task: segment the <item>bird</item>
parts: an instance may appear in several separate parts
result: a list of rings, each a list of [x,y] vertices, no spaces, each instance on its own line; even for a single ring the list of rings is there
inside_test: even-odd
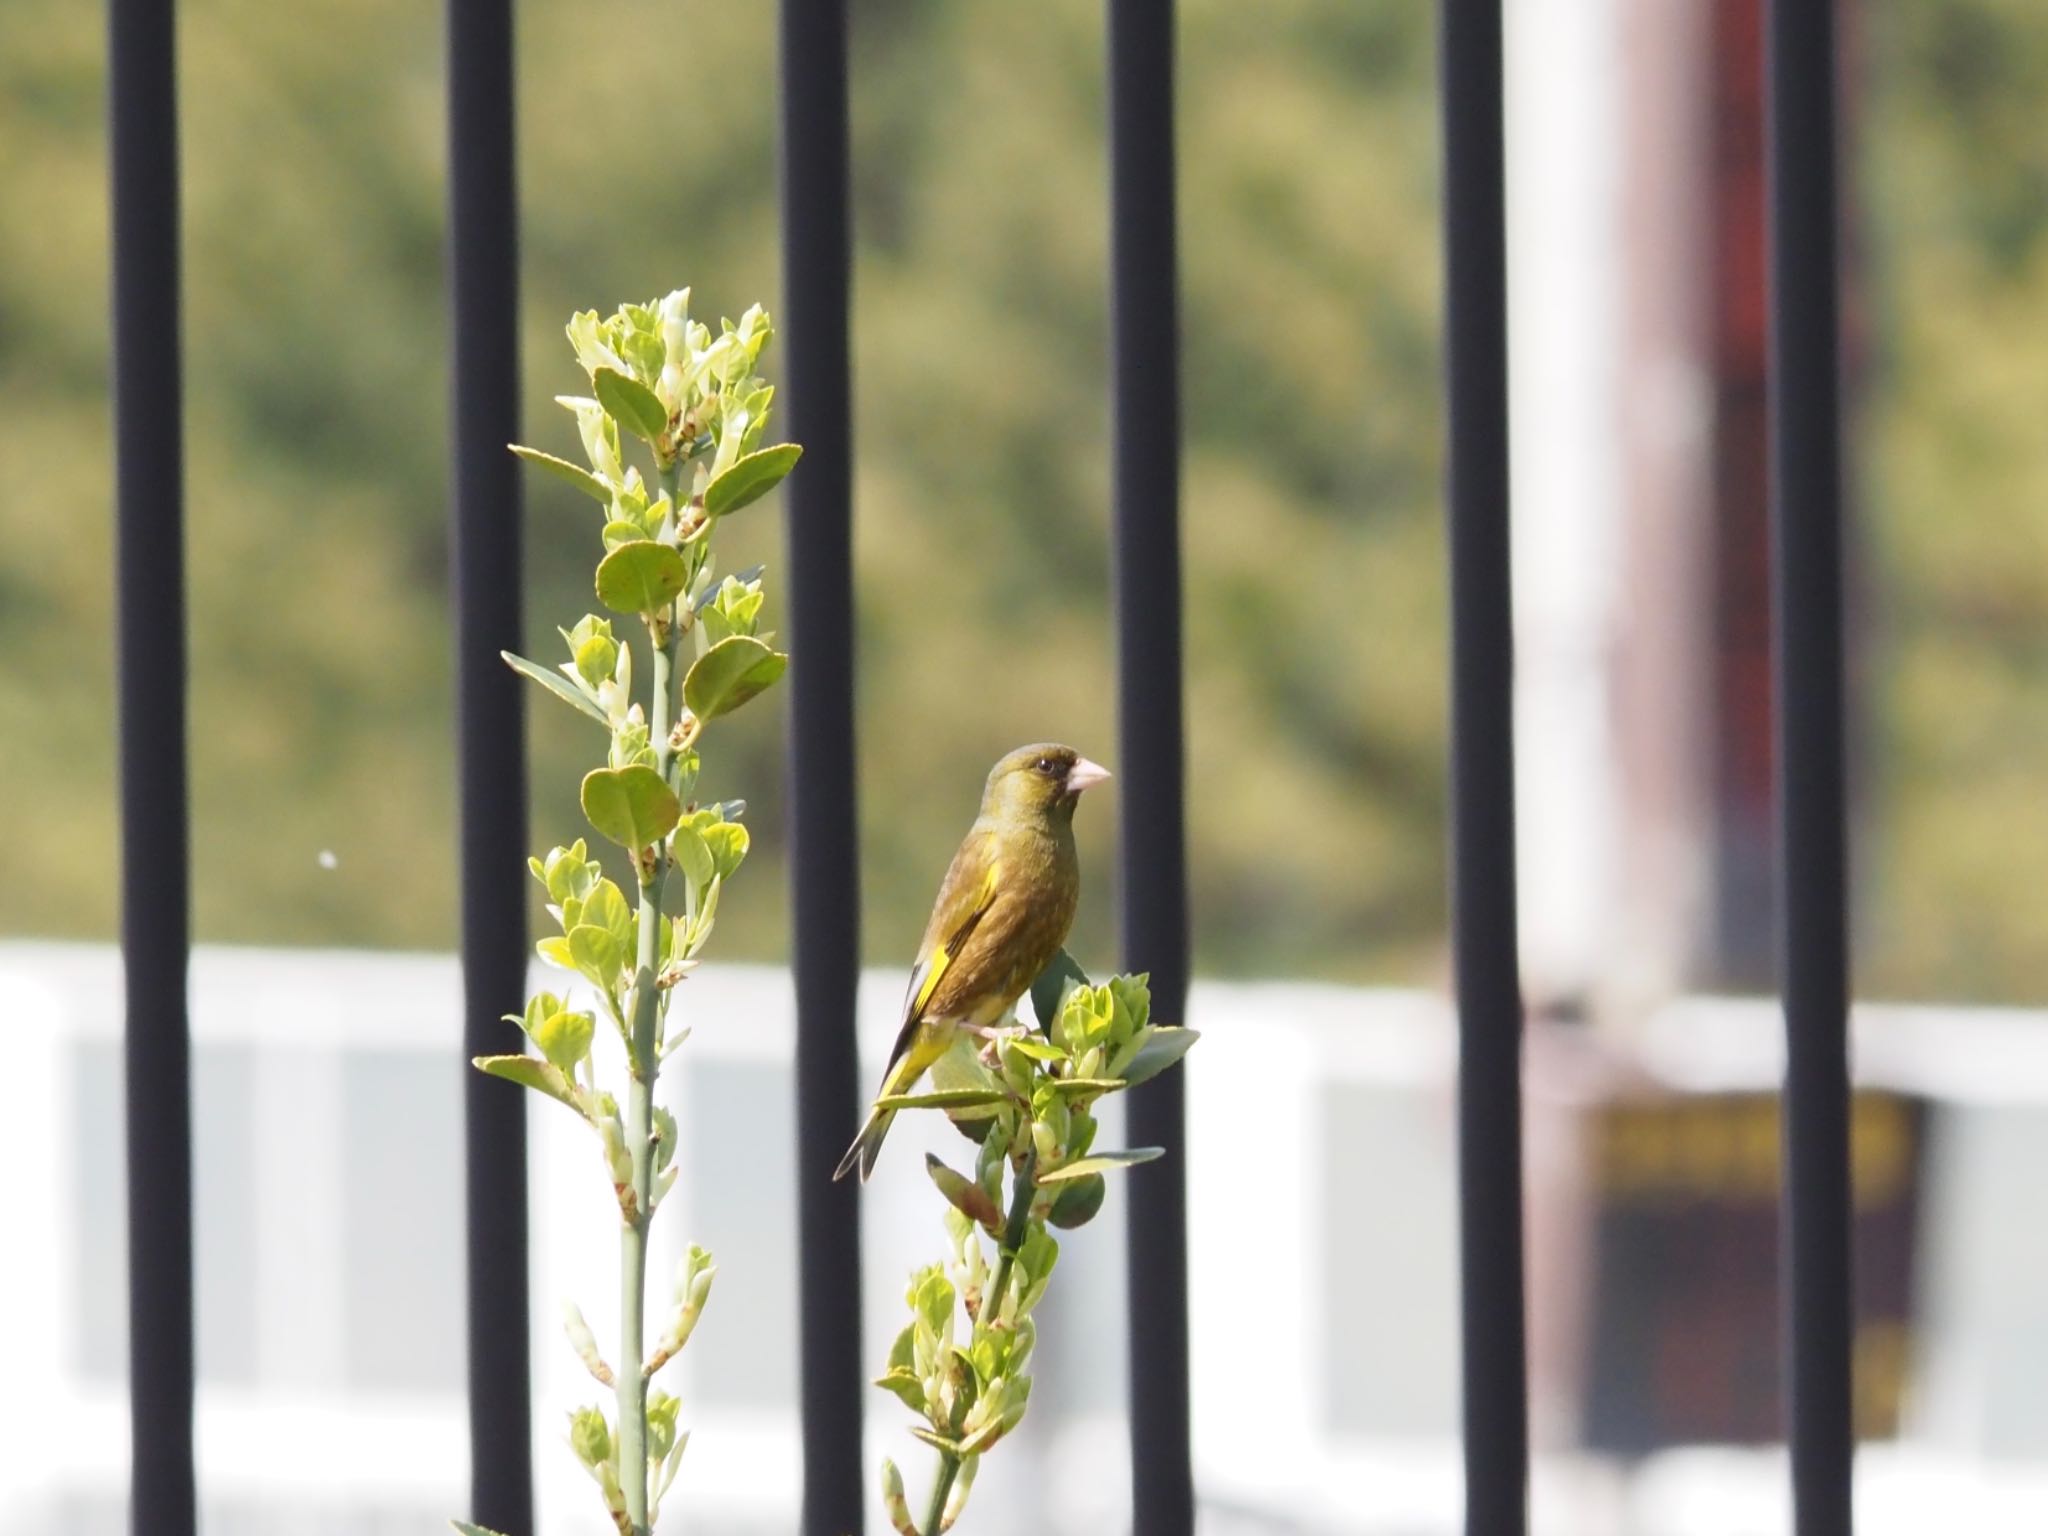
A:
[[[963,1031],[989,1035],[1064,945],[1078,902],[1079,868],[1072,818],[1082,792],[1111,778],[1110,772],[1067,745],[1040,743],[1018,748],[999,760],[988,775],[977,817],[955,854],[941,886],[910,974],[901,1026],[875,1099],[905,1094]],[[837,1182],[858,1167],[864,1183],[871,1174],[895,1112],[875,1104],[833,1176]]]

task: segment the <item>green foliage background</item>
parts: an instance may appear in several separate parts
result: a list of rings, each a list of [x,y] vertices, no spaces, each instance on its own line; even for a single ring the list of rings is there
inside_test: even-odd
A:
[[[1191,802],[1198,955],[1205,970],[1409,979],[1430,973],[1442,928],[1444,678],[1433,52],[1428,6],[1276,0],[1260,7],[1184,6],[1181,44]],[[204,939],[425,947],[453,941],[452,822],[444,496],[446,369],[439,12],[390,0],[191,0],[181,8],[197,923]],[[1099,5],[867,2],[856,8],[858,524],[865,937],[877,960],[905,956],[988,763],[1014,742],[1051,734],[1112,757],[1107,589],[1106,212]],[[2048,764],[2048,152],[2048,17],[2023,0],[1901,0],[1870,22],[1862,146],[1877,361],[1860,464],[1875,528],[1866,980],[1884,991],[2024,999],[2048,993],[2043,851],[2026,835]],[[98,936],[115,924],[102,16],[58,0],[11,0],[0,17],[0,801],[9,807],[0,932]],[[529,0],[519,12],[528,441],[564,450],[574,433],[548,397],[576,383],[562,318],[690,281],[703,314],[776,298],[772,7]],[[529,479],[530,643],[584,610],[593,529],[570,491]],[[574,721],[537,695],[530,704],[537,846],[576,831]],[[737,721],[721,761],[756,808],[757,859],[778,856],[779,720],[770,710]],[[722,917],[737,954],[779,952],[783,905],[768,869]],[[1090,885],[1080,930],[1106,946],[1113,800],[1083,817]],[[777,559],[780,519],[767,508],[730,527],[729,560]]]
[[[2048,989],[2048,842],[2041,832],[2048,791],[2048,135],[2041,132],[2040,103],[2048,99],[2048,11],[2029,0],[1916,1],[1871,9],[1869,45],[1877,89],[1866,113],[1866,243],[1872,278],[1873,377],[1859,469],[1872,521],[1871,773],[1876,822],[1863,865],[1872,885],[1865,967],[1885,988],[1918,994],[2041,1002]]]

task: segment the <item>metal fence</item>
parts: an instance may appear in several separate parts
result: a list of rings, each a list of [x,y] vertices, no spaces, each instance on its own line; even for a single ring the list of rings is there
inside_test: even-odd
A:
[[[108,0],[134,1530],[176,1536],[196,1529],[175,22],[171,0]],[[1830,0],[1772,0],[1770,98],[1773,476],[1782,946],[1788,1048],[1786,1351],[1797,1532],[1842,1536],[1852,1528],[1842,605],[1833,24]],[[1526,1531],[1529,1482],[1521,1227],[1521,1009],[1515,912],[1501,0],[1441,0],[1452,622],[1453,931],[1462,1065],[1459,1116],[1466,1529],[1478,1536]],[[780,0],[785,332],[792,435],[808,449],[788,492],[793,627],[805,661],[793,674],[789,774],[797,1018],[804,1531],[860,1531],[864,1477],[856,1192],[828,1171],[855,1125],[856,786],[844,766],[853,758],[847,14],[834,0]],[[466,1053],[507,1049],[527,942],[521,869],[526,831],[521,705],[499,650],[518,647],[519,488],[505,444],[519,436],[511,0],[447,0],[450,290],[454,307],[453,509]],[[1115,508],[1113,545],[1121,767],[1121,919],[1128,964],[1149,969],[1165,1017],[1185,998],[1189,963],[1183,792],[1172,4],[1170,0],[1108,0]],[[528,1531],[532,1524],[522,1108],[516,1088],[467,1076],[472,1515],[492,1527]],[[1143,1536],[1192,1530],[1185,1187],[1178,1157],[1151,1179],[1129,1222],[1133,1528]],[[1129,1111],[1136,1139],[1179,1151],[1185,1105],[1175,1073],[1134,1095]]]

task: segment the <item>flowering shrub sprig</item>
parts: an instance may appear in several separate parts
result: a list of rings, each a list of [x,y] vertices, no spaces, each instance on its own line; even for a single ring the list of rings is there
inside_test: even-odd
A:
[[[602,1084],[592,1052],[598,1014],[555,992],[538,992],[516,1017],[534,1051],[476,1059],[477,1068],[558,1100],[593,1129],[621,1213],[621,1324],[615,1369],[575,1304],[564,1307],[568,1339],[596,1381],[614,1390],[614,1409],[588,1405],[569,1415],[568,1444],[595,1480],[620,1536],[648,1536],[689,1437],[678,1425],[679,1401],[652,1381],[689,1340],[717,1273],[710,1255],[693,1245],[679,1267],[672,1313],[650,1353],[645,1342],[646,1243],[652,1217],[677,1177],[675,1119],[653,1101],[661,1066],[689,1033],[668,1025],[672,1000],[711,936],[722,893],[749,851],[743,801],[698,798],[705,729],[777,682],[789,661],[760,630],[761,570],[718,577],[711,544],[720,521],[772,490],[801,455],[794,443],[762,447],[774,393],[754,371],[773,329],[759,305],[714,332],[691,317],[687,289],[607,316],[577,313],[566,328],[593,395],[560,399],[576,418],[587,466],[518,444],[511,451],[596,500],[603,512],[595,594],[611,615],[640,621],[646,636],[645,693],[637,695],[634,647],[609,618],[589,613],[561,633],[570,659],[553,668],[507,653],[507,663],[603,727],[608,740],[603,762],[583,777],[580,803],[593,831],[625,852],[635,898],[609,878],[583,838],[529,861],[561,931],[538,942],[540,958],[585,983],[625,1052],[625,1082]],[[630,441],[651,461],[651,481],[624,451]]]
[[[963,1036],[932,1070],[933,1091],[883,1101],[887,1107],[941,1109],[978,1148],[970,1175],[929,1154],[926,1171],[946,1201],[947,1258],[913,1273],[905,1297],[912,1317],[893,1343],[884,1374],[875,1380],[922,1420],[911,1432],[938,1451],[939,1463],[922,1526],[913,1522],[901,1475],[890,1460],[882,1464],[883,1494],[891,1522],[902,1536],[934,1536],[951,1529],[966,1504],[980,1458],[1016,1428],[1025,1415],[1032,1387],[1033,1311],[1046,1293],[1060,1250],[1049,1228],[1072,1230],[1094,1218],[1106,1199],[1106,1173],[1159,1157],[1158,1147],[1096,1152],[1094,1107],[1102,1098],[1148,1080],[1178,1063],[1198,1037],[1194,1030],[1151,1024],[1148,978],[1119,975],[1095,987],[1064,952],[1033,988],[1034,1009],[1049,1028],[1014,1032],[979,1051]]]

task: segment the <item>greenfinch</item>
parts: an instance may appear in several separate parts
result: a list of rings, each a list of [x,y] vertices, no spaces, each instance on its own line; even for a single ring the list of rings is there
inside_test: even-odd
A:
[[[978,816],[951,862],[928,922],[909,981],[902,1024],[876,1099],[905,1094],[964,1030],[985,1035],[993,1031],[1063,946],[1075,914],[1080,879],[1072,818],[1081,793],[1111,776],[1108,771],[1065,745],[1044,743],[1019,748],[998,761],[987,780]],[[833,1176],[841,1180],[858,1165],[863,1182],[870,1176],[895,1112],[876,1104]]]

